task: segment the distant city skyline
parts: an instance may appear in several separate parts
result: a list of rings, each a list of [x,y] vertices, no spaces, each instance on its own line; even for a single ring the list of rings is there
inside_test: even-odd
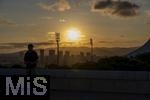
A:
[[[0,43],[17,43],[32,42],[36,43],[45,42],[50,42],[54,39],[53,32],[61,32],[61,40],[62,46],[85,46],[89,45],[90,38],[93,38],[95,47],[134,47],[143,45],[150,37],[150,4],[149,0],[119,0],[121,1],[113,0],[0,0]]]

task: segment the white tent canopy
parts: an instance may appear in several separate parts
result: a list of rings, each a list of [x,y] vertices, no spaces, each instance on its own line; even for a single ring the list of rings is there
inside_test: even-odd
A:
[[[132,52],[128,54],[128,57],[134,57],[138,55],[146,53],[150,53],[150,38],[144,45]]]

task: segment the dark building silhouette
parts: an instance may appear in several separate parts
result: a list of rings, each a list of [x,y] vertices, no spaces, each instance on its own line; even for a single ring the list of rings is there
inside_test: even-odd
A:
[[[44,66],[45,64],[45,60],[44,49],[41,49],[40,52],[40,62],[41,66]]]
[[[79,61],[77,62],[84,63],[86,61],[85,58],[84,52],[80,52],[79,59]]]
[[[91,59],[91,54],[92,53],[88,52],[86,54],[86,61],[90,61]]]
[[[68,67],[71,63],[70,62],[70,52],[69,51],[65,51],[64,58],[64,65],[68,65]]]
[[[55,50],[49,50],[49,54],[48,59],[49,59],[48,64],[56,64],[56,57]]]
[[[63,51],[59,51],[59,61],[60,59],[59,64],[62,65],[63,65],[63,61],[64,57],[63,59],[64,56]]]

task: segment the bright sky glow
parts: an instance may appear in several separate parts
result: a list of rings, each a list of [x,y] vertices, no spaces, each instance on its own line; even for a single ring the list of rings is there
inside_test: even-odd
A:
[[[71,41],[78,41],[80,38],[81,33],[78,29],[74,28],[72,28],[68,30],[67,33],[67,39]]]

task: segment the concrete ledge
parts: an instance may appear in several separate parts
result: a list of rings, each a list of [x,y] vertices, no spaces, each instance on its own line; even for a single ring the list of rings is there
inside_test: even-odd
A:
[[[69,89],[69,87],[70,83],[69,83],[68,79],[59,78],[55,79],[57,78],[51,78],[50,85],[51,89],[53,89],[58,90],[56,89],[61,90]]]
[[[138,94],[150,94],[150,72],[144,71],[97,71],[91,70],[93,71],[85,70],[56,70],[36,69],[36,73],[39,75],[50,75],[51,77],[51,88],[52,90],[61,91],[59,90],[68,91],[83,91],[98,92],[119,93]],[[0,69],[0,75],[26,75],[26,70],[22,69]]]
[[[150,72],[144,71],[103,71],[91,70],[93,71],[85,70],[57,70],[41,69],[36,69],[36,74],[39,75],[50,75],[52,77],[60,77],[64,78],[62,77],[69,78],[84,78],[101,79],[109,79],[116,80],[114,79],[119,80],[150,80]],[[8,69],[0,68],[0,75],[26,75],[26,70],[24,69]]]

